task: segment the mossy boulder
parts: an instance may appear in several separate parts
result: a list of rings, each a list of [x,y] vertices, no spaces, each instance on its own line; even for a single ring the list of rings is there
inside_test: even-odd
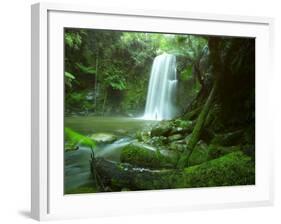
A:
[[[140,141],[145,141],[143,142],[150,140],[148,139],[152,139],[150,137],[150,132],[148,131],[137,131],[135,135],[136,139]]]
[[[172,123],[168,121],[162,121],[160,122],[155,126],[151,129],[151,136],[168,136],[172,130],[173,126],[172,128]]]
[[[185,186],[199,187],[218,186],[248,185],[255,184],[255,164],[251,158],[240,151],[236,151],[228,154],[224,156],[218,158],[198,165],[189,167],[185,169]]]
[[[186,145],[184,140],[179,140],[177,141],[171,142],[169,145],[169,149],[173,151],[183,152],[186,148],[188,146]]]
[[[117,140],[117,136],[114,135],[109,133],[95,133],[91,135],[90,138],[96,142],[99,143],[111,143]]]
[[[143,142],[156,147],[161,147],[167,144],[168,140],[168,138],[164,136],[155,136],[151,138],[149,138],[147,139],[143,141]]]
[[[194,122],[190,121],[191,120],[181,119],[176,119],[175,121],[174,119],[174,124],[178,127],[185,128],[189,128],[194,125]]]
[[[127,163],[131,164],[135,166],[147,168],[172,168],[175,166],[178,156],[178,154],[174,152],[168,150],[162,149],[157,149],[149,145],[142,143],[138,142],[134,142],[124,147],[121,152],[120,159],[121,162]]]

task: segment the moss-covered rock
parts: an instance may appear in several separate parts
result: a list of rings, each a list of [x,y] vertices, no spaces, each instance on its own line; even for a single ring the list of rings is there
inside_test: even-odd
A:
[[[175,141],[170,143],[168,148],[173,151],[183,152],[186,148],[187,146],[184,140],[177,140],[179,141]]]
[[[199,141],[195,147],[189,159],[188,164],[190,166],[192,166],[200,164],[207,161],[209,156],[209,149],[207,145],[207,144],[202,141]]]
[[[151,138],[146,140],[147,141],[143,141],[146,143],[152,145],[156,147],[160,147],[164,145],[168,142],[168,138],[164,136],[155,136]]]
[[[242,147],[238,145],[239,146],[227,146],[213,145],[209,145],[209,160],[217,158],[232,152],[239,151],[241,151]]]
[[[135,135],[136,139],[140,141],[144,141],[144,142],[149,140],[150,138],[150,132],[148,131],[137,131]]]
[[[245,185],[250,185],[255,184],[255,165],[252,159],[240,151],[236,151],[228,154],[217,159],[211,160],[200,165],[190,167],[185,169],[185,184],[183,185],[194,187],[222,186]]]
[[[65,151],[74,151],[79,149],[79,146],[75,144],[65,143]]]
[[[179,118],[175,120],[174,121],[175,126],[185,129],[191,128],[191,130],[194,125],[194,122],[193,122],[189,120],[183,119],[179,119]]]
[[[160,122],[156,125],[156,126],[151,129],[151,136],[168,136],[172,130],[173,126],[172,128],[172,123],[168,121],[162,121]]]
[[[181,134],[176,134],[169,136],[168,139],[170,142],[176,141],[184,138],[185,137]]]
[[[177,119],[173,121],[173,128],[171,132],[171,134],[181,134],[186,135],[192,132],[193,129],[195,125],[195,122],[187,120],[179,119]]]
[[[226,155],[214,160],[208,161],[199,165],[193,166],[183,169],[169,169],[153,170],[141,168],[137,168],[128,164],[124,164],[116,163],[102,159],[97,159],[95,162],[95,166],[105,185],[114,185],[115,188],[128,188],[132,190],[144,190],[167,189],[181,188],[202,187],[224,186],[245,185],[251,185],[255,184],[255,166],[254,162],[251,158],[240,151],[237,151]]]
[[[149,168],[172,168],[175,166],[178,156],[178,154],[174,152],[167,150],[162,150],[164,149],[159,150],[149,145],[143,143],[135,142],[128,145],[123,148],[120,157],[120,161],[122,162],[131,164],[135,166]]]

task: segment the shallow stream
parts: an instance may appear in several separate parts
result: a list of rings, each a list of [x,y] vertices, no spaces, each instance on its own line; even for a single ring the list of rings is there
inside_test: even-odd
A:
[[[133,118],[123,117],[101,117],[93,116],[89,117],[83,116],[85,117],[65,117],[65,127],[71,128],[71,129],[84,135],[90,135],[96,133],[107,133],[117,135],[117,140],[109,144],[102,143],[97,145],[95,149],[95,156],[99,157],[103,157],[110,160],[118,161],[122,148],[133,141],[133,137],[136,132],[158,121],[151,121]],[[84,192],[87,187],[91,192],[91,189],[94,185],[94,181],[91,175],[90,168],[91,151],[90,148],[80,146],[78,150],[65,152],[64,157],[64,179],[65,193],[75,192],[79,193],[79,189],[84,188]]]

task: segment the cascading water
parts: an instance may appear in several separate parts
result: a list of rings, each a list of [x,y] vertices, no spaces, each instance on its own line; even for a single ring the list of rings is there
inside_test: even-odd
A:
[[[144,116],[144,119],[153,120],[159,120],[170,119],[174,117],[176,110],[173,101],[175,98],[177,82],[176,69],[176,57],[173,55],[164,53],[164,54],[158,56],[154,59],[152,69],[150,75],[149,85]]]

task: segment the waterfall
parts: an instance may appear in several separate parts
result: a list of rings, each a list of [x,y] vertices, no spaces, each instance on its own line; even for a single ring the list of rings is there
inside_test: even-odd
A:
[[[170,119],[175,116],[175,107],[173,103],[176,93],[177,80],[176,73],[176,57],[173,55],[164,53],[164,54],[158,56],[154,59],[152,69],[150,75],[149,85],[144,116],[144,119],[153,120],[157,120]]]

